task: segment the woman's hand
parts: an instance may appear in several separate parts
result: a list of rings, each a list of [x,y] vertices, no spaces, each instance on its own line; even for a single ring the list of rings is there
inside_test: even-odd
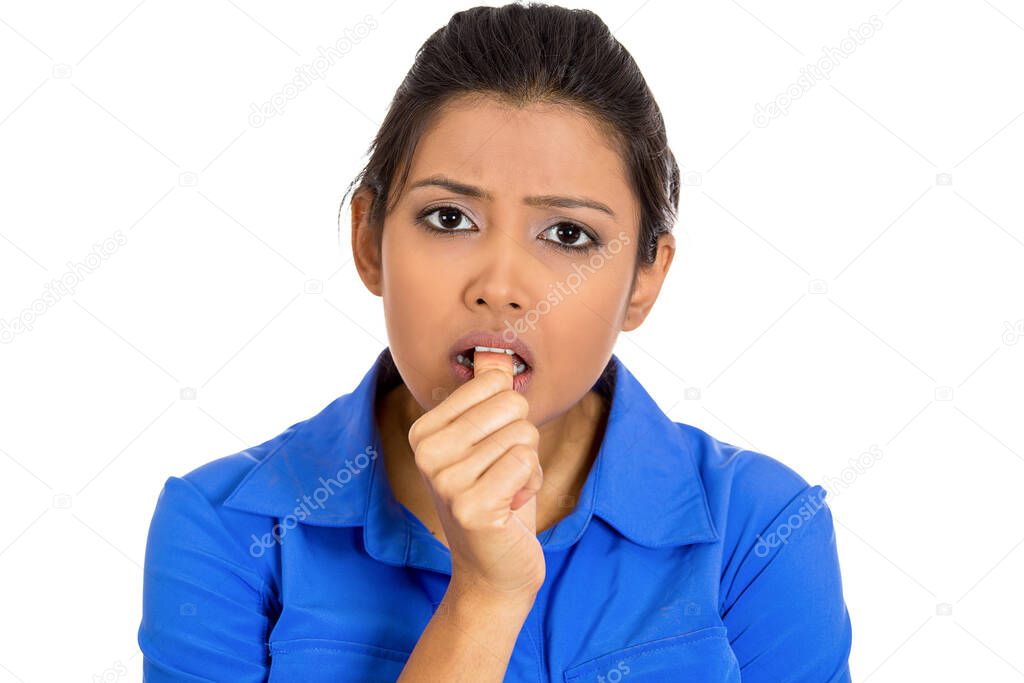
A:
[[[474,377],[454,391],[443,402],[417,419],[409,430],[409,440],[418,467],[431,492],[452,557],[452,585],[497,599],[533,597],[545,579],[544,553],[536,536],[536,494],[544,480],[537,453],[539,430],[526,419],[529,405],[524,396],[513,389],[512,356],[480,351],[474,355]]]

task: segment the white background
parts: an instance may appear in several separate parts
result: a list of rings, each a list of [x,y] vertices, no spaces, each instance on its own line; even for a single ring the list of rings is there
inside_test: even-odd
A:
[[[671,143],[688,181],[681,198],[677,257],[660,300],[642,329],[622,335],[615,351],[673,419],[699,426],[720,439],[771,455],[829,490],[854,638],[851,668],[856,681],[1016,681],[1024,677],[1020,621],[1024,567],[1024,423],[1024,208],[1022,204],[1024,129],[1024,6],[1010,0],[755,3],[591,2],[639,63],[665,115]],[[30,330],[5,333],[0,349],[0,586],[0,681],[141,680],[137,641],[146,530],[164,479],[266,440],[352,389],[387,342],[379,300],[364,290],[351,263],[348,222],[337,232],[337,206],[417,49],[462,4],[405,0],[351,3],[132,0],[124,3],[0,3],[0,331],[36,306]],[[258,126],[250,121],[251,108],[277,95],[301,67],[367,19],[377,24],[321,78]],[[875,14],[881,26],[764,127],[753,115]],[[47,304],[41,297],[61,277],[75,287]],[[121,244],[97,261],[97,245],[120,238]]]

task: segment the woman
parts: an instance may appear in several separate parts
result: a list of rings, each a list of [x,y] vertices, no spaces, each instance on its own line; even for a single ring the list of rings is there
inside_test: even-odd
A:
[[[461,11],[422,45],[370,150],[370,160],[351,186],[352,254],[362,282],[383,301],[389,343],[354,390],[263,444],[168,480],[156,506],[147,547],[143,618],[139,633],[147,680],[318,681],[740,681],[849,681],[850,620],[844,603],[832,524],[822,489],[766,455],[737,448],[667,417],[612,351],[619,332],[638,328],[652,309],[673,258],[679,174],[658,108],[633,59],[593,12],[514,4]]]

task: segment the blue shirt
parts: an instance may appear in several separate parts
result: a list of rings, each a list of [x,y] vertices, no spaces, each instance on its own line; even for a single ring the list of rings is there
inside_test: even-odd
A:
[[[505,681],[577,683],[675,681],[763,683],[848,683],[851,624],[843,596],[832,519],[823,490],[768,456],[721,442],[699,429],[668,418],[614,353],[594,388],[611,401],[600,449],[570,514],[538,535],[546,559],[546,579],[520,632],[507,669]],[[450,551],[393,495],[385,471],[374,413],[374,399],[401,381],[387,347],[354,390],[266,442],[166,481],[152,518],[146,550],[142,621],[138,633],[146,681],[395,681],[446,590],[451,574]]]

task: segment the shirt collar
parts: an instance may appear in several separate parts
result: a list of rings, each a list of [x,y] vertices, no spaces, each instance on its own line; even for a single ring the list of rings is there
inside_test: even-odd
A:
[[[332,527],[363,526],[363,542],[370,556],[395,565],[414,565],[450,573],[450,551],[420,526],[392,494],[383,463],[381,442],[374,415],[375,398],[402,381],[387,346],[354,390],[334,400],[316,415],[292,426],[269,441],[244,452],[257,462],[223,502],[229,508],[278,518],[282,534],[299,523]],[[572,512],[537,537],[546,551],[562,550],[577,542],[595,514],[631,541],[651,548],[718,541],[691,441],[681,426],[669,419],[614,353],[593,389],[610,398],[611,404],[602,444]]]

